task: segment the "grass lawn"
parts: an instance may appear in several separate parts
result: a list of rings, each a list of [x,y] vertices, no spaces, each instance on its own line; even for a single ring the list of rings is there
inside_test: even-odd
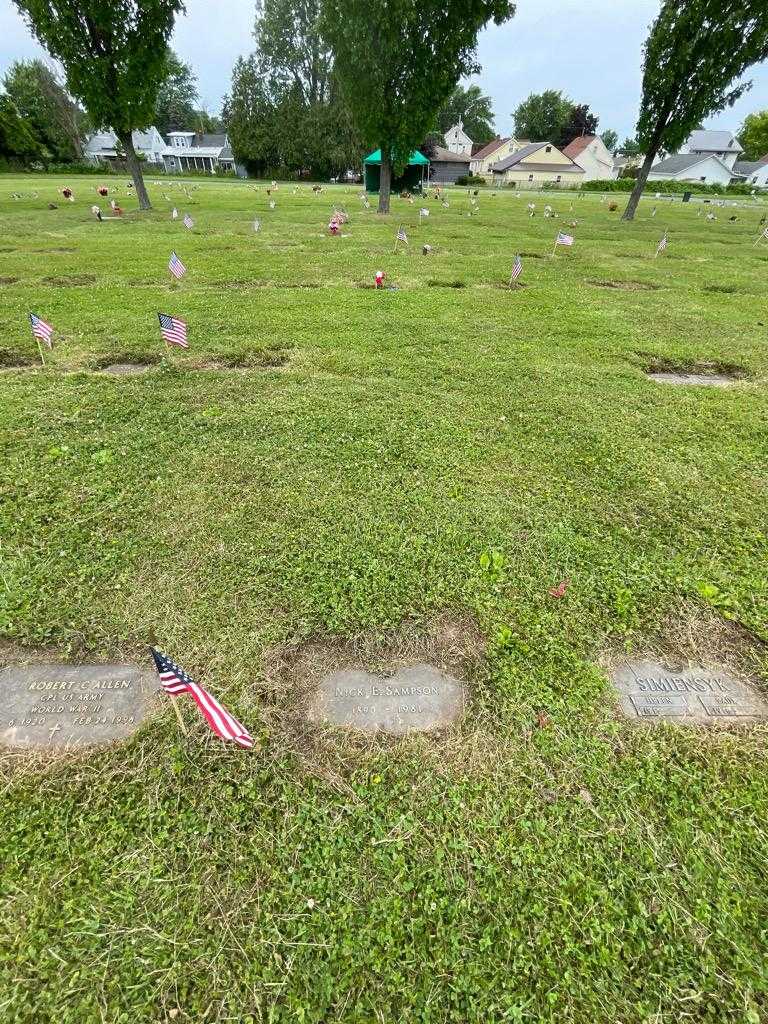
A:
[[[0,664],[43,652],[64,660],[146,661],[146,643],[156,642],[230,706],[260,741],[255,753],[220,744],[185,704],[191,739],[185,742],[167,703],[123,746],[49,760],[0,754],[0,1019],[5,1024],[110,1024],[243,1022],[471,1024],[760,1024],[768,1019],[768,799],[765,725],[704,731],[669,725],[641,728],[620,718],[606,683],[606,661],[629,650],[734,666],[768,684],[768,243],[754,247],[763,206],[718,209],[711,223],[692,205],[643,202],[633,225],[595,197],[535,196],[536,217],[512,193],[480,194],[475,217],[461,189],[419,226],[417,204],[395,199],[390,218],[363,209],[355,189],[277,190],[275,210],[250,183],[201,182],[189,200],[170,181],[150,188],[155,210],[141,217],[118,180],[125,218],[98,224],[89,214],[97,178],[72,179],[75,204],[56,194],[64,179],[0,177],[0,195]],[[322,644],[375,664],[416,651],[464,649],[472,699],[462,723],[437,737],[364,738],[309,725],[303,715],[301,665]],[[729,388],[664,386],[646,378],[646,367],[733,368],[744,375]],[[157,311],[187,319],[191,348],[163,358]],[[56,346],[43,371],[28,327],[30,309],[56,327]],[[109,377],[98,368],[130,360],[154,364],[141,376]],[[343,237],[329,237],[326,226],[334,202],[351,213]],[[551,255],[556,231],[575,218],[575,246]],[[516,252],[523,252],[523,290],[504,289]],[[165,268],[174,248],[189,270],[177,288]],[[397,290],[371,290],[378,269]],[[663,230],[669,229],[668,253],[653,259]],[[392,253],[400,222],[411,243]],[[547,591],[570,579],[562,600]]]

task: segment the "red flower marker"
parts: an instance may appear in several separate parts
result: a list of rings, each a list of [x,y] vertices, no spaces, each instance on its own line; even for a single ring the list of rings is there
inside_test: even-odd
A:
[[[384,272],[378,270],[375,275],[375,285],[377,289],[383,288]]]

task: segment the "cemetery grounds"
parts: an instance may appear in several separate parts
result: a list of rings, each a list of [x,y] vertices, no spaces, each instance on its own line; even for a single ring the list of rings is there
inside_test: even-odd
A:
[[[422,1024],[758,1024],[768,1020],[768,803],[765,724],[703,728],[631,722],[618,714],[606,667],[627,653],[730,666],[768,684],[768,300],[768,240],[755,245],[766,206],[744,199],[736,209],[643,200],[633,225],[596,196],[479,194],[475,214],[465,190],[448,191],[449,207],[394,198],[389,218],[364,209],[356,187],[325,187],[320,195],[281,183],[269,208],[265,184],[201,181],[189,191],[147,175],[154,211],[140,216],[121,176],[105,179],[126,215],[98,224],[90,212],[99,178],[0,178],[0,645],[4,660],[43,654],[59,660],[147,662],[147,643],[157,643],[232,709],[258,740],[252,753],[219,742],[185,703],[186,740],[167,702],[123,745],[56,757],[0,752],[0,1019],[7,1024],[137,1024],[141,1022],[418,1022]],[[338,651],[382,667],[418,654],[461,664],[472,695],[461,722],[448,730],[396,739],[345,733],[306,721],[303,670]],[[729,387],[674,386],[647,378],[649,369],[731,374]],[[157,312],[187,320],[190,350],[163,352]],[[42,369],[27,320],[31,310],[55,326],[55,346]],[[328,236],[329,214],[342,204],[351,217],[339,237]],[[189,271],[175,286],[166,268],[173,249]],[[506,288],[515,253],[523,256],[522,289]],[[148,364],[146,372],[120,376],[102,372],[110,364]],[[573,233],[575,246],[552,251],[558,229]],[[400,223],[410,239],[392,251]],[[378,269],[392,289],[371,288]],[[670,246],[653,258],[665,229]]]

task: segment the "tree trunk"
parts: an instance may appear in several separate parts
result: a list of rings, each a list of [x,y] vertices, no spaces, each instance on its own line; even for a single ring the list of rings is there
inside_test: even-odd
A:
[[[392,174],[392,170],[391,159],[388,147],[382,146],[381,151],[380,182],[378,214],[388,214],[390,211],[390,197]]]
[[[127,134],[119,136],[119,139],[124,151],[126,159],[126,165],[132,176],[140,210],[146,210],[151,209],[151,204],[145,186],[140,162],[135,151],[132,140],[132,133],[128,132]]]

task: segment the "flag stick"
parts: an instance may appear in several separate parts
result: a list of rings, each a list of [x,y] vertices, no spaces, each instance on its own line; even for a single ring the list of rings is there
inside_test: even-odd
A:
[[[188,737],[188,732],[180,712],[177,702],[177,698],[173,696],[170,696],[171,703],[177,717],[179,726],[184,736]]]
[[[398,228],[398,231],[396,235],[395,243],[393,252],[396,253],[397,249],[397,243],[398,245],[400,231],[402,227],[402,223]]]
[[[41,360],[42,366],[45,367],[45,361],[40,339],[35,335],[36,342]]]

